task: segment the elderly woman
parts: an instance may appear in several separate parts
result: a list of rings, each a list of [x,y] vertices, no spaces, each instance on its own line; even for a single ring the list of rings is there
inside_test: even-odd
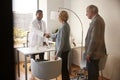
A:
[[[57,33],[53,34],[48,34],[50,35],[46,37],[49,37],[57,39],[56,40],[56,44],[55,48],[56,52],[56,56],[55,59],[57,59],[57,57],[61,57],[62,59],[62,80],[70,80],[68,68],[68,56],[71,49],[69,40],[70,34],[70,27],[68,23],[67,22],[67,21],[69,17],[67,12],[65,11],[61,11],[59,15],[59,21],[61,24],[60,28],[59,28]]]

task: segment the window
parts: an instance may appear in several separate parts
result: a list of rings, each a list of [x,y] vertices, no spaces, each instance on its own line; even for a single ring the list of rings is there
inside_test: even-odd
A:
[[[14,28],[14,47],[19,47],[17,46],[21,47],[24,46],[24,45],[27,41],[27,31],[28,33],[33,19],[35,17],[35,13],[38,7],[37,1],[38,2],[37,0],[13,0],[13,13],[14,25],[13,30]]]

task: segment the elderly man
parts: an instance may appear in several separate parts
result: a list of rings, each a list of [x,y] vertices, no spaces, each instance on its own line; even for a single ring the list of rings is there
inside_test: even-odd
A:
[[[99,62],[101,58],[102,57],[106,55],[106,50],[104,38],[105,26],[104,20],[103,19],[98,13],[98,8],[94,5],[89,5],[86,9],[86,16],[90,19],[91,19],[90,27],[89,27],[85,42],[85,51],[87,63],[88,75],[88,80],[98,80],[99,74]]]

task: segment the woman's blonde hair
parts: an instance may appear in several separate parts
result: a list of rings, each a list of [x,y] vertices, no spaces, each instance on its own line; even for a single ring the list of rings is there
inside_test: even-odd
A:
[[[61,11],[59,15],[59,19],[62,21],[67,22],[67,19],[68,21],[69,16],[67,12],[68,11]]]

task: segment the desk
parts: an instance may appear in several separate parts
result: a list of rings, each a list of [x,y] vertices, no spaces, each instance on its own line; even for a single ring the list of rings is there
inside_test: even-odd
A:
[[[54,47],[50,48],[46,47],[40,47],[39,49],[35,48],[17,48],[17,56],[18,70],[18,77],[20,77],[20,73],[19,60],[19,53],[22,53],[24,55],[25,65],[25,80],[27,80],[27,56],[32,55],[30,54],[34,54],[46,52],[55,51],[55,48]]]
[[[27,56],[31,55],[32,54],[36,54],[46,52],[55,51],[55,47],[47,48],[49,47],[42,47],[44,46],[37,48],[17,48],[17,56],[18,70],[18,77],[20,77],[20,73],[19,60],[19,55],[20,51],[24,56],[25,64],[25,80],[27,80]],[[80,46],[74,46],[76,47],[71,47],[74,48],[80,48]]]

